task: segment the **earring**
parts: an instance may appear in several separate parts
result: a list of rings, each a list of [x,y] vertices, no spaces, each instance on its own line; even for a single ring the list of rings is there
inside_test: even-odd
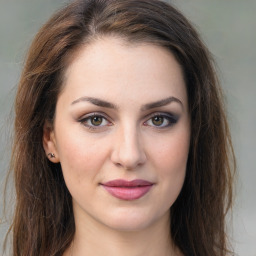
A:
[[[54,154],[50,152],[49,154],[48,152],[48,156],[51,158],[55,158],[55,155]]]

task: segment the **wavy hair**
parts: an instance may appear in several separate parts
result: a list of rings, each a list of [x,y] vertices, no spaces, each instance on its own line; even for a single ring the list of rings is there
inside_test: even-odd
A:
[[[232,204],[232,182],[235,169],[235,160],[228,125],[226,120],[221,91],[211,55],[190,22],[174,7],[164,2],[156,0],[78,0],[69,4],[54,14],[50,20],[39,30],[29,50],[19,84],[15,104],[15,132],[10,169],[14,175],[16,194],[15,214],[11,228],[14,256],[43,256],[48,255],[61,256],[71,243],[75,230],[71,196],[65,184],[60,165],[51,163],[45,155],[42,143],[43,127],[46,121],[53,123],[57,99],[62,87],[63,75],[74,54],[81,46],[91,43],[98,38],[106,36],[115,36],[120,37],[132,43],[151,43],[167,49],[171,52],[182,67],[186,84],[191,122],[191,140],[185,180],[181,193],[171,208],[171,232],[173,241],[185,256],[223,256],[229,254],[225,224],[225,217]]]

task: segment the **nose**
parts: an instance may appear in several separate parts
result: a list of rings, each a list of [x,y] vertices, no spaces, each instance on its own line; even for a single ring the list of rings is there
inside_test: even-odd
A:
[[[127,170],[133,170],[142,165],[146,162],[146,156],[143,145],[141,136],[140,135],[136,128],[130,129],[132,128],[128,129],[121,129],[115,136],[115,138],[113,142],[113,150],[111,156],[111,160],[114,164]]]

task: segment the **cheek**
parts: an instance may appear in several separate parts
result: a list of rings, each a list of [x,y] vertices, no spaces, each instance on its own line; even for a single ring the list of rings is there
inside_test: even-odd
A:
[[[188,156],[189,148],[189,133],[180,133],[179,136],[169,136],[159,144],[155,143],[155,151],[151,153],[155,155],[154,160],[154,166],[156,170],[158,175],[159,181],[163,186],[161,186],[162,192],[165,196],[164,196],[163,200],[168,201],[169,208],[172,205],[178,196],[182,188],[184,181],[186,173],[187,160]]]
[[[183,135],[167,138],[162,142],[158,144],[155,144],[155,155],[158,157],[155,157],[155,163],[162,168],[159,168],[164,171],[165,174],[171,173],[177,171],[178,173],[186,168],[187,158],[188,158],[189,144],[189,136],[186,134]]]
[[[60,161],[64,177],[68,186],[69,183],[78,184],[84,184],[84,182],[94,182],[105,159],[107,154],[107,147],[102,147],[93,140],[90,136],[85,136],[82,132],[81,134],[77,133],[73,135],[69,132],[63,129],[58,131],[58,140],[59,144],[57,144]]]
[[[75,138],[71,138],[65,137],[66,138],[61,146],[60,156],[60,160],[63,174],[66,185],[72,197],[78,204],[85,201],[90,202],[89,198],[94,198],[94,189],[98,184],[100,180],[100,171],[106,155],[106,152],[99,147],[91,143],[87,140],[76,140]]]

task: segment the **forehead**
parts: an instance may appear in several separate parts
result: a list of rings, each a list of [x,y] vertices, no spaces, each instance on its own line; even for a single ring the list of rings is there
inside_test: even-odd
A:
[[[65,76],[64,92],[67,91],[78,98],[82,94],[93,96],[93,95],[104,97],[108,94],[113,97],[117,94],[121,94],[125,97],[130,95],[134,96],[144,90],[144,98],[148,96],[150,97],[154,96],[160,98],[171,94],[175,94],[186,101],[186,90],[181,67],[170,51],[162,47],[147,43],[130,43],[120,38],[106,37],[97,40],[81,47],[73,56],[72,60],[66,69]]]

